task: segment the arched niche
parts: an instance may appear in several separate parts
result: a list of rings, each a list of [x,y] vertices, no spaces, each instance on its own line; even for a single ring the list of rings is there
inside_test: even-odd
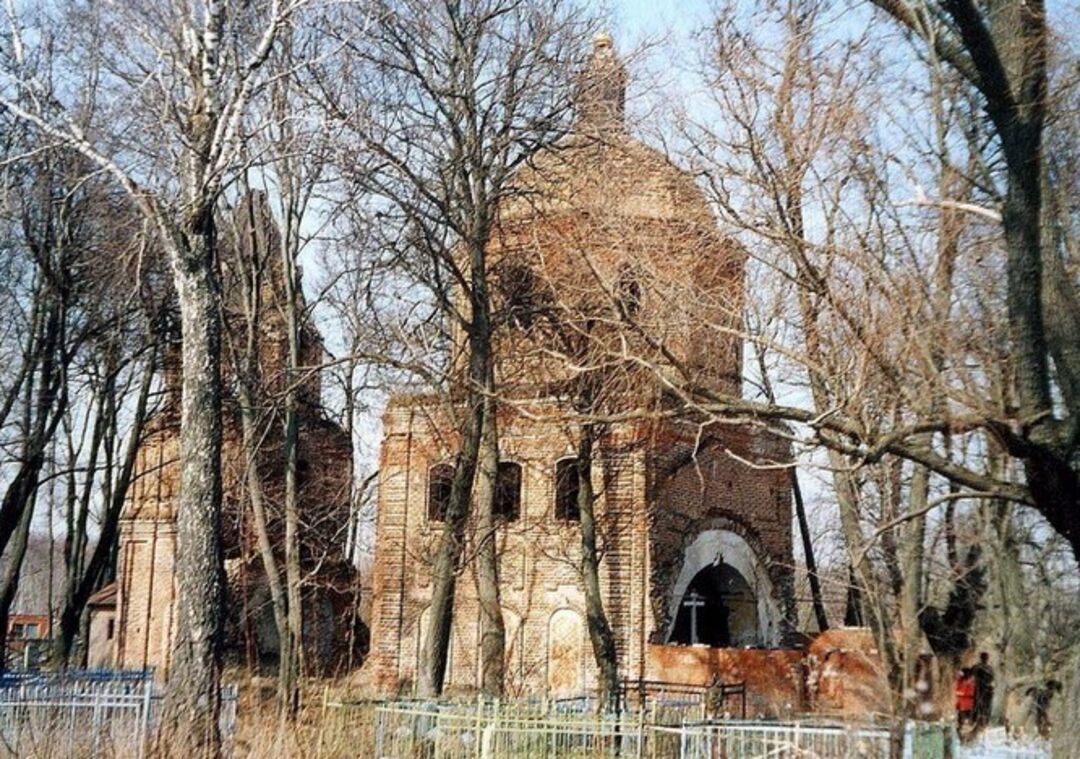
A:
[[[669,599],[669,625],[665,642],[685,642],[691,606],[695,606],[703,616],[712,613],[713,617],[702,632],[712,637],[697,642],[716,644],[723,626],[727,627],[727,646],[777,646],[781,630],[781,615],[766,568],[753,549],[742,536],[729,530],[716,529],[701,532],[686,549],[681,569]],[[727,620],[715,618],[721,602],[725,597]]]
[[[585,628],[581,614],[571,608],[563,608],[554,612],[549,619],[546,663],[547,671],[547,684],[549,695],[556,697],[575,696],[581,694],[583,687],[583,667],[585,652]]]

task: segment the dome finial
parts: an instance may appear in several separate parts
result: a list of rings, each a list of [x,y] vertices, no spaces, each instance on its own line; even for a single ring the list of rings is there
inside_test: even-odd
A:
[[[579,79],[576,101],[579,126],[586,129],[622,129],[624,125],[627,73],[615,50],[612,36],[606,32],[598,32],[593,39],[593,50]]]

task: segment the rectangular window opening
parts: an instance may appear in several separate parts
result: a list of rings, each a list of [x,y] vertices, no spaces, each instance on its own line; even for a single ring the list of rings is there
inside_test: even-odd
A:
[[[564,459],[556,462],[556,490],[555,519],[562,521],[575,522],[580,521],[580,512],[578,504],[579,488],[578,459]]]
[[[430,521],[444,521],[449,505],[455,467],[450,464],[438,464],[429,469],[427,514]]]
[[[498,466],[494,507],[494,513],[496,517],[509,521],[517,521],[520,516],[521,488],[522,470],[521,465],[513,462],[500,462]]]

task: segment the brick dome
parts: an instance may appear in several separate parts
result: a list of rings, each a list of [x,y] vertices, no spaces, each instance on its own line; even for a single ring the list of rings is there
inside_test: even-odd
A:
[[[511,191],[499,208],[498,230],[488,256],[497,281],[506,284],[502,306],[523,294],[522,280],[535,280],[555,302],[566,333],[589,333],[595,361],[628,350],[656,365],[683,373],[682,381],[723,386],[726,391],[738,390],[742,352],[736,335],[741,319],[742,283],[745,254],[741,247],[721,234],[707,200],[695,181],[660,152],[631,137],[626,128],[624,110],[626,75],[606,36],[601,36],[579,81],[574,132],[552,148],[542,151],[517,172]],[[531,367],[544,366],[536,373],[556,381],[567,372],[545,356],[560,352],[557,345],[544,343],[543,335],[505,336],[502,378],[528,376]],[[626,290],[632,291],[632,314],[620,311],[619,302]],[[641,333],[656,339],[645,346]],[[526,309],[539,300],[534,294]]]
[[[519,222],[530,217],[547,217],[561,212],[671,221],[699,224],[715,232],[714,217],[701,191],[688,174],[677,167],[663,154],[620,130],[597,134],[576,133],[554,148],[542,152],[518,173],[512,198],[502,206],[500,217],[503,222]]]

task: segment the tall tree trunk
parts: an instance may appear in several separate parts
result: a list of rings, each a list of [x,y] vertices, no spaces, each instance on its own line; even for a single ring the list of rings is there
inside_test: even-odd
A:
[[[287,601],[269,533],[264,493],[258,469],[258,457],[259,439],[252,391],[246,370],[245,375],[237,384],[241,426],[241,434],[245,467],[244,475],[260,559],[266,576],[271,599],[271,606],[279,643],[279,667],[278,690],[279,704],[284,714],[287,710],[287,705],[291,700],[293,666],[288,660],[287,642],[289,637],[287,614]],[[254,326],[249,333],[254,333]]]
[[[23,563],[25,557],[36,498],[36,491],[34,491],[24,509],[15,533],[9,545],[3,572],[0,576],[0,630],[7,632],[11,609],[17,592]],[[7,660],[7,636],[0,634],[0,671],[5,671]]]
[[[181,482],[177,508],[177,552],[175,566],[177,632],[163,720],[163,745],[174,756],[217,756],[221,749],[219,726],[221,665],[220,656],[224,572],[221,539],[221,444],[220,309],[216,272],[213,208],[209,204],[198,209],[184,241],[172,243],[184,248],[173,252],[172,261],[181,317],[183,374],[181,409],[180,455]]]
[[[285,310],[288,353],[284,404],[285,408],[283,449],[285,469],[285,563],[289,639],[288,644],[288,662],[290,669],[287,683],[290,687],[286,709],[287,716],[296,717],[300,707],[300,691],[299,682],[303,667],[303,629],[299,502],[298,495],[299,422],[298,409],[299,380],[301,376],[299,295],[299,285],[296,268],[296,256],[299,252],[299,221],[292,204],[297,200],[291,193],[287,193],[283,223],[282,245],[280,250],[286,299]]]
[[[481,630],[480,656],[481,660],[481,692],[492,697],[502,696],[504,688],[505,629],[501,606],[498,574],[497,529],[495,510],[497,491],[499,452],[493,377],[486,388],[484,404],[484,422],[475,487],[477,556],[476,579],[480,610]]]
[[[824,603],[819,574],[803,496],[796,467],[792,466],[789,471],[796,516],[806,564],[808,581],[811,593],[812,606],[819,631],[823,632],[829,629],[828,619]],[[759,344],[756,349],[761,383],[767,399],[769,403],[776,404],[776,398],[773,385],[770,378],[764,350]]]
[[[95,404],[97,408],[91,427],[91,444],[85,460],[82,485],[80,489],[75,467],[71,466],[66,485],[64,560],[64,581],[61,593],[62,609],[59,619],[59,633],[53,629],[53,653],[56,666],[65,668],[78,631],[81,609],[76,611],[74,621],[70,614],[76,602],[75,595],[84,573],[87,542],[87,525],[95,481],[98,476],[100,454],[103,438],[111,432],[108,416],[115,411],[115,398],[114,367],[108,367],[106,377]],[[64,426],[69,461],[74,462],[78,459],[80,446],[75,444],[68,420]],[[104,477],[111,477],[111,472],[105,467]]]
[[[592,484],[592,471],[595,429],[591,423],[583,423],[581,427],[576,464],[578,477],[578,504],[580,519],[582,558],[582,577],[585,599],[587,626],[595,660],[599,670],[602,707],[607,710],[618,709],[619,683],[617,652],[614,636],[604,608],[599,575],[599,559],[597,547],[597,527],[595,511],[595,496]]]
[[[272,216],[261,194],[251,190],[244,177],[245,195],[235,213],[236,248],[233,252],[241,275],[244,316],[242,345],[232,345],[237,377],[237,394],[245,468],[244,475],[258,554],[266,577],[278,643],[278,703],[281,717],[286,720],[293,716],[299,700],[299,651],[291,624],[289,595],[280,565],[281,553],[273,545],[259,460],[263,437],[260,429],[259,408],[270,403],[260,365],[263,346],[261,342],[266,307],[262,296],[269,279],[275,283],[273,257],[282,255],[285,249],[275,233]],[[289,383],[287,359],[285,382]]]
[[[915,464],[909,489],[908,510],[910,518],[900,534],[903,545],[903,585],[900,595],[900,622],[903,635],[904,693],[915,693],[919,650],[922,642],[922,622],[925,617],[924,578],[926,523],[930,495],[931,473],[927,467]],[[934,330],[949,323],[952,308],[954,275],[960,238],[966,226],[966,218],[957,210],[945,207],[939,210],[933,285],[929,300],[930,320]],[[964,175],[947,162],[943,162],[938,177],[938,197],[964,199],[968,197],[970,186]],[[939,156],[948,155],[948,125],[937,89],[939,84],[935,78],[934,116]],[[945,353],[946,338],[932,333],[929,349],[929,360],[936,378],[944,375],[948,367],[948,358]],[[935,382],[930,385],[925,405],[932,417],[945,412],[945,395]],[[914,437],[912,442],[929,449],[933,447],[935,436],[927,434]],[[955,545],[947,546],[947,553],[955,554]],[[946,436],[945,447],[948,452],[949,440]],[[947,534],[947,542],[954,539]]]
[[[475,235],[468,244],[470,281],[469,288],[470,319],[466,327],[468,342],[467,390],[459,451],[452,480],[443,531],[433,564],[433,586],[428,629],[423,643],[419,665],[418,694],[424,697],[438,696],[443,691],[453,614],[453,606],[459,564],[485,421],[486,401],[488,394],[484,392],[492,375],[491,320],[486,261],[487,225],[484,231]]]
[[[790,477],[796,512],[807,570],[807,574],[811,595],[812,605],[819,631],[823,632],[829,629],[827,614],[825,609],[819,576],[802,493],[796,468],[792,467],[790,471]]]
[[[902,656],[904,672],[903,681],[905,694],[916,693],[915,682],[918,672],[918,657],[922,636],[920,621],[923,604],[923,575],[926,523],[925,515],[921,513],[925,510],[929,496],[929,469],[916,464],[912,477],[908,502],[909,510],[913,515],[902,531],[901,540],[902,584],[900,596],[899,620],[902,633]],[[908,707],[916,706],[913,701]]]
[[[445,679],[458,567],[469,509],[471,492],[478,458],[484,415],[482,394],[470,390],[464,430],[452,480],[443,531],[432,567],[433,585],[428,626],[423,643],[419,665],[418,695],[422,697],[435,697],[442,693]]]

